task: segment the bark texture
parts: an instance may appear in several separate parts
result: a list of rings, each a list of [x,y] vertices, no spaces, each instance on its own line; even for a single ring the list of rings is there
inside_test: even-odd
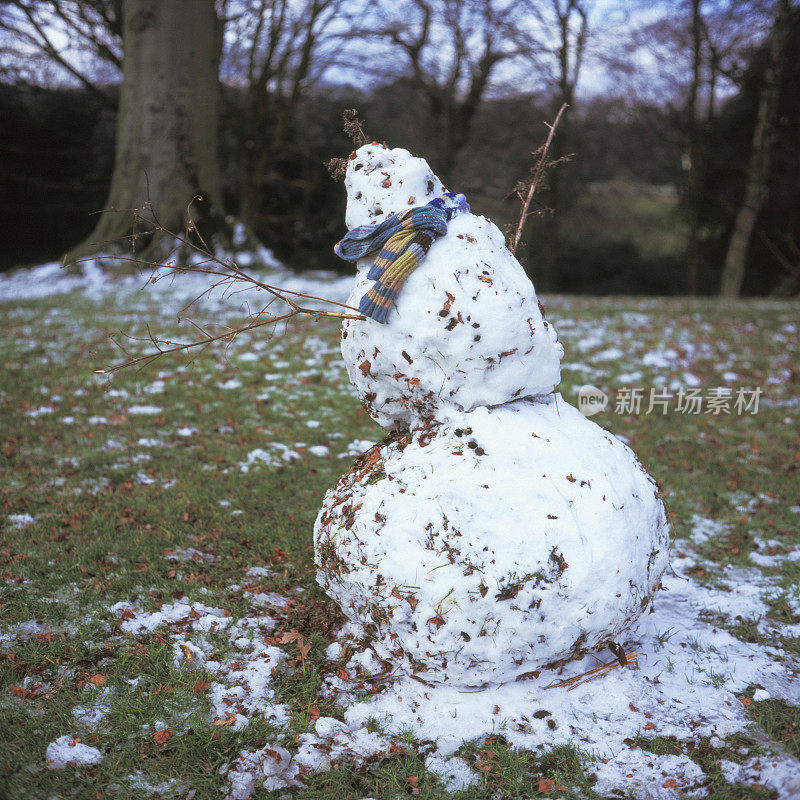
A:
[[[692,0],[691,44],[692,52],[692,75],[686,109],[687,123],[687,137],[686,160],[688,168],[685,187],[688,230],[686,257],[686,279],[685,288],[687,294],[699,294],[701,286],[700,221],[700,191],[702,180],[702,135],[699,108],[699,98],[703,65],[703,22],[700,0]]]
[[[219,98],[218,80],[220,28],[212,0],[125,0],[123,22],[124,59],[113,178],[104,212],[89,239],[64,258],[68,261],[97,252],[131,248],[118,240],[133,233],[132,209],[141,209],[148,200],[163,226],[174,231],[186,229],[188,204],[198,195],[204,199],[193,204],[191,213],[206,240],[214,236],[221,222],[217,134]],[[147,234],[148,226],[140,226],[141,236],[135,241],[137,256],[153,252],[159,237]]]
[[[773,138],[779,93],[781,59],[788,36],[791,0],[781,0],[771,34],[768,62],[765,71],[747,174],[743,202],[737,214],[727,252],[722,275],[720,293],[723,298],[734,299],[740,295],[744,280],[747,255],[751,238],[760,212],[767,195],[771,143]]]

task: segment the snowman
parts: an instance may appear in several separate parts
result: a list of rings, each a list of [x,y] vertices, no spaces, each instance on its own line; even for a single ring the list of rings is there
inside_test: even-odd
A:
[[[373,142],[351,154],[346,174],[348,235],[336,246],[339,256],[357,261],[358,272],[348,305],[360,307],[366,318],[344,320],[341,346],[348,373],[365,408],[389,435],[363,455],[327,494],[313,530],[318,582],[384,661],[421,681],[474,689],[503,684],[540,669],[553,668],[614,642],[650,607],[668,561],[668,523],[658,487],[626,445],[579,413],[556,393],[563,349],[552,326],[545,321],[533,287],[493,222],[471,213],[464,196],[447,192],[424,160]]]

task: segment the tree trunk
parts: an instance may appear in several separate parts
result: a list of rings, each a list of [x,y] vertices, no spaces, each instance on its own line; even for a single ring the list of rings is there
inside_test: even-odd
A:
[[[687,294],[698,294],[701,287],[701,261],[699,241],[699,195],[701,188],[701,160],[702,156],[701,129],[698,110],[702,63],[702,29],[701,0],[692,0],[692,76],[687,104],[687,154],[688,168],[685,189],[685,203],[688,231],[686,254],[686,275],[685,288]]]
[[[779,77],[782,54],[788,34],[790,11],[790,0],[781,0],[771,34],[768,62],[765,70],[746,181],[744,199],[736,217],[723,268],[720,293],[723,298],[734,299],[740,295],[745,273],[746,259],[753,230],[767,194],[767,186],[771,141],[773,137],[779,92]]]
[[[156,258],[164,236],[139,220],[132,210],[141,209],[146,219],[152,210],[163,227],[174,232],[185,231],[188,221],[187,207],[195,196],[203,199],[192,203],[191,215],[207,243],[223,228],[217,146],[219,98],[219,23],[212,0],[125,0],[123,22],[123,75],[118,116],[114,171],[106,207],[90,237],[64,258],[66,262],[102,251],[120,254],[132,246],[137,258]],[[119,241],[132,233],[138,234],[128,242]]]

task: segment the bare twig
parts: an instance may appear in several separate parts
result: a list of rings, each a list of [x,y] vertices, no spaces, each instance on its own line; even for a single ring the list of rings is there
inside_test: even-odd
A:
[[[79,259],[75,263],[100,260],[109,260],[128,263],[151,270],[147,283],[155,283],[187,273],[206,275],[212,279],[205,289],[179,310],[178,322],[187,321],[200,336],[192,341],[178,342],[153,335],[148,327],[146,337],[126,336],[129,341],[149,342],[154,350],[141,355],[133,355],[113,336],[112,340],[128,357],[124,361],[94,371],[99,374],[113,373],[125,368],[135,366],[143,367],[166,355],[192,351],[198,353],[217,342],[226,342],[228,347],[238,335],[267,326],[274,326],[297,317],[348,319],[365,319],[358,309],[340,302],[308,293],[283,288],[263,281],[245,271],[232,260],[227,261],[217,256],[202,237],[191,211],[191,204],[199,198],[193,198],[187,209],[188,224],[185,233],[174,232],[163,225],[148,198],[142,209],[134,209],[134,232],[125,237],[134,247],[137,238],[143,235],[141,225],[150,227],[145,235],[161,234],[173,243],[162,262],[137,257],[135,253],[130,256],[111,255]],[[225,329],[220,333],[215,333],[186,316],[195,304],[205,296],[220,288],[224,295],[252,289],[266,292],[270,298],[259,310],[248,313],[243,324],[236,328],[218,323],[209,323]],[[185,264],[177,265],[170,263],[180,248],[187,248],[201,258]],[[334,306],[337,310],[328,310],[301,304],[303,299]],[[269,309],[276,300],[289,307],[281,313],[272,313]],[[193,241],[192,236],[196,236],[200,243]]]
[[[358,117],[358,113],[357,109],[345,109],[342,113],[343,125],[343,129],[345,133],[351,140],[357,148],[369,143],[369,139],[363,129],[363,123]],[[341,158],[332,158],[324,163],[332,178],[339,180],[343,179],[346,173],[347,159]]]
[[[361,147],[370,141],[363,129],[363,123],[358,117],[358,113],[357,109],[345,109],[342,114],[344,131],[357,147]]]
[[[621,658],[624,657],[626,665],[637,666],[641,654],[633,652],[624,653],[612,662],[602,664],[598,667],[571,678],[555,682],[543,688],[546,689],[567,688],[567,691],[571,691],[586,682],[609,672],[621,666]]]
[[[559,110],[552,125],[545,123],[549,129],[548,137],[543,145],[533,154],[537,159],[530,178],[526,181],[519,183],[515,190],[523,204],[520,217],[513,240],[509,247],[510,251],[515,254],[523,233],[524,227],[530,212],[530,206],[534,196],[549,168],[558,162],[548,161],[548,153],[560,120],[568,106],[565,102]]]

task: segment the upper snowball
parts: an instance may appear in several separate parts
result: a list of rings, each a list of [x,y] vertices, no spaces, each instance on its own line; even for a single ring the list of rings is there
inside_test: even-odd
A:
[[[349,230],[362,225],[377,224],[384,221],[389,214],[397,213],[412,207],[426,204],[444,191],[444,186],[424,159],[412,156],[410,152],[402,148],[391,149],[379,144],[370,144],[362,147],[350,155],[345,180],[347,203],[345,222]]]
[[[408,276],[384,325],[371,319],[344,321],[342,351],[350,378],[372,417],[385,428],[412,428],[446,408],[465,411],[551,393],[559,382],[563,349],[552,326],[545,322],[531,282],[506,246],[502,232],[486,218],[458,212],[449,223],[445,234],[434,242],[417,268]],[[350,157],[345,182],[348,194],[347,227],[383,222],[387,215],[428,203],[445,189],[424,160],[413,156],[405,150],[367,144]],[[373,260],[369,256],[358,262],[358,274],[348,304],[356,307],[374,282],[367,277]]]

